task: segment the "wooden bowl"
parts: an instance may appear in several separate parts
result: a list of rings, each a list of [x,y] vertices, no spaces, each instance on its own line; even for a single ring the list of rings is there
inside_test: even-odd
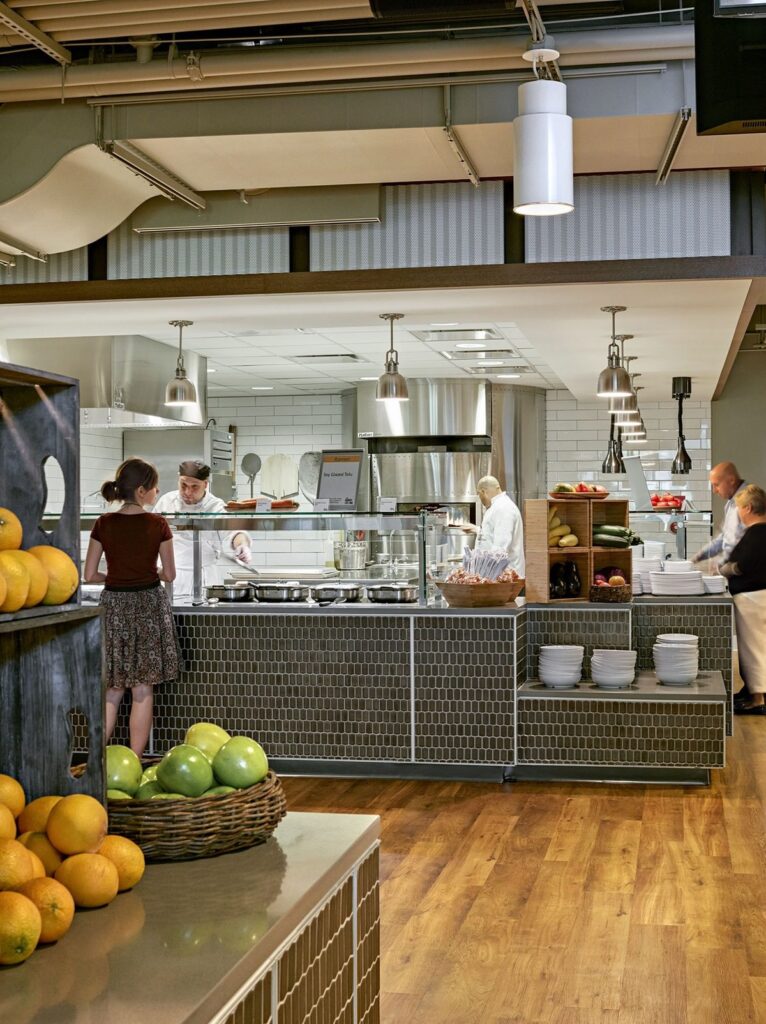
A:
[[[511,582],[470,583],[465,584],[434,581],[442,593],[447,603],[451,607],[473,608],[478,607],[498,607],[506,605],[515,600],[523,589],[525,581],[522,579]]]

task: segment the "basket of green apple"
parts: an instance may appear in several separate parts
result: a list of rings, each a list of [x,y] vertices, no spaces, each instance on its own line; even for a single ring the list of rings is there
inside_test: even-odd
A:
[[[140,845],[148,861],[170,861],[201,858],[244,849],[266,840],[286,813],[286,799],[279,778],[269,768],[267,757],[261,746],[249,736],[231,736],[214,723],[197,723],[188,729],[183,742],[161,756],[142,761],[127,747],[113,744],[106,747],[107,795],[110,833],[125,836]]]

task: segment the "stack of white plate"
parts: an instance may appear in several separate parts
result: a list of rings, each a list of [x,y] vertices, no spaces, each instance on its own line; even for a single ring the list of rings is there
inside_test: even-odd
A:
[[[633,579],[639,577],[641,581],[642,591],[647,594],[652,594],[650,572],[661,572],[663,563],[659,558],[646,558],[640,559],[634,558],[632,563],[633,567]]]
[[[690,560],[670,559],[664,560],[663,570],[668,573],[687,573],[694,570],[694,565]]]
[[[685,634],[661,634],[657,638],[653,651],[655,671],[660,682],[669,685],[689,685],[697,678],[699,663],[698,639],[695,635]]]
[[[687,596],[704,594],[705,590],[702,579],[702,573],[698,571],[689,571],[685,572],[650,572],[651,594],[660,596],[667,595]]]
[[[720,575],[703,575],[703,585],[707,594],[722,594],[726,592],[726,578]]]
[[[632,587],[632,595],[639,595],[643,594],[643,586],[640,574],[635,572],[632,575],[631,585]]]
[[[644,544],[633,544],[630,548],[631,553],[633,561],[644,558]]]
[[[657,541],[644,541],[644,556],[648,559],[657,559],[664,560],[666,552],[666,543]]]
[[[576,645],[546,645],[540,647],[538,675],[540,680],[548,687],[558,689],[565,689],[572,688],[581,679],[584,647]]]
[[[591,659],[591,679],[602,689],[620,689],[628,687],[634,681],[637,652],[630,650],[594,650]]]

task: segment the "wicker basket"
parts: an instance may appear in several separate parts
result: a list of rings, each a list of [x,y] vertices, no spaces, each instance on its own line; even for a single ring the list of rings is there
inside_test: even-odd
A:
[[[141,847],[148,861],[173,861],[202,858],[247,848],[265,841],[270,836],[286,813],[286,800],[280,779],[270,770],[264,781],[232,793],[192,799],[166,800],[108,800],[109,832],[132,839]],[[159,762],[157,758],[145,760],[144,766]]]
[[[591,602],[616,603],[625,603],[631,601],[632,597],[632,587],[629,585],[621,586],[609,586],[605,587],[591,586],[590,591],[589,598]]]
[[[525,581],[521,579],[513,582],[468,583],[464,584],[439,581],[434,581],[450,607],[472,608],[477,607],[496,607],[503,606],[515,600],[523,589]]]

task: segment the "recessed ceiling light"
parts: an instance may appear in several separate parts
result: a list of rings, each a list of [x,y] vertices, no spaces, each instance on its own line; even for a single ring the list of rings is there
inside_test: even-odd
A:
[[[208,368],[207,371],[208,374],[217,372],[215,368]]]
[[[482,363],[483,366],[503,366],[505,361],[501,360],[483,360]]]
[[[497,379],[519,379],[522,375],[518,373],[505,373],[503,374],[496,374]]]
[[[379,377],[370,376],[367,376],[359,378],[360,381],[365,382],[370,382],[377,381]]]
[[[274,390],[273,386],[252,386],[250,390],[259,391],[269,391]]]
[[[431,323],[430,325],[431,327],[444,328],[456,327],[459,325],[458,322],[445,322],[441,323]]]
[[[486,349],[486,345],[479,343],[460,343],[456,345],[456,349],[465,350],[482,350]]]

